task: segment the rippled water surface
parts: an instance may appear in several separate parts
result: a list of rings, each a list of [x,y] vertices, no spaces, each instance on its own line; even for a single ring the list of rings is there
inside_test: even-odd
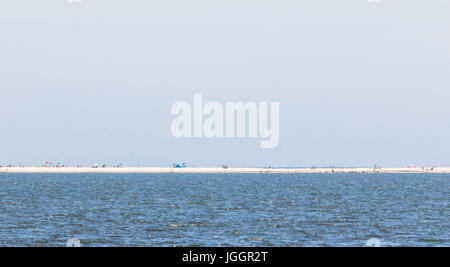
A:
[[[378,238],[384,246],[450,246],[449,200],[450,175],[432,174],[213,174],[0,174],[0,246],[65,246],[68,239],[75,238],[80,240],[83,246],[364,246],[369,238]]]

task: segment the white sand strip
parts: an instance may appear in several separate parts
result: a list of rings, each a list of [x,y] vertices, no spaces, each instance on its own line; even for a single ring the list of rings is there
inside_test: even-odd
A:
[[[49,167],[4,167],[0,169],[0,173],[374,173],[373,168],[318,168],[314,170],[306,168],[294,169],[296,168],[275,168],[271,169],[259,168],[230,168],[226,169],[222,168],[172,168],[150,167],[134,167],[112,168],[66,167],[57,168]],[[446,167],[447,168],[435,168],[432,170],[429,168],[380,168],[375,171],[378,173],[450,173],[450,168]]]

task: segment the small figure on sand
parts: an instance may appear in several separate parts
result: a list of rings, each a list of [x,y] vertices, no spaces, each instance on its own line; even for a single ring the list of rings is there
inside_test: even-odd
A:
[[[184,163],[178,164],[180,163],[176,163],[172,164],[173,169],[174,168],[187,168],[187,164],[183,162]]]

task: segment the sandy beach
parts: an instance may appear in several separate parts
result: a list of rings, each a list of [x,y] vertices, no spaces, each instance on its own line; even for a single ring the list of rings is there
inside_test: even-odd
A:
[[[378,168],[375,172],[373,168],[319,168],[315,169],[307,168],[226,168],[185,168],[141,167],[103,168],[81,167],[8,167],[0,168],[0,173],[200,173],[281,173],[375,173],[373,172],[382,173],[450,173],[450,167],[444,167],[431,169],[429,168]]]

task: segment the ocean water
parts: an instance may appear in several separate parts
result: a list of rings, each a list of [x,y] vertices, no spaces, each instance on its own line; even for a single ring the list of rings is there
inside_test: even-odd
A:
[[[84,246],[365,246],[368,239],[377,238],[382,246],[450,246],[450,175],[440,174],[0,174],[0,246],[65,246],[68,239],[75,238]]]

